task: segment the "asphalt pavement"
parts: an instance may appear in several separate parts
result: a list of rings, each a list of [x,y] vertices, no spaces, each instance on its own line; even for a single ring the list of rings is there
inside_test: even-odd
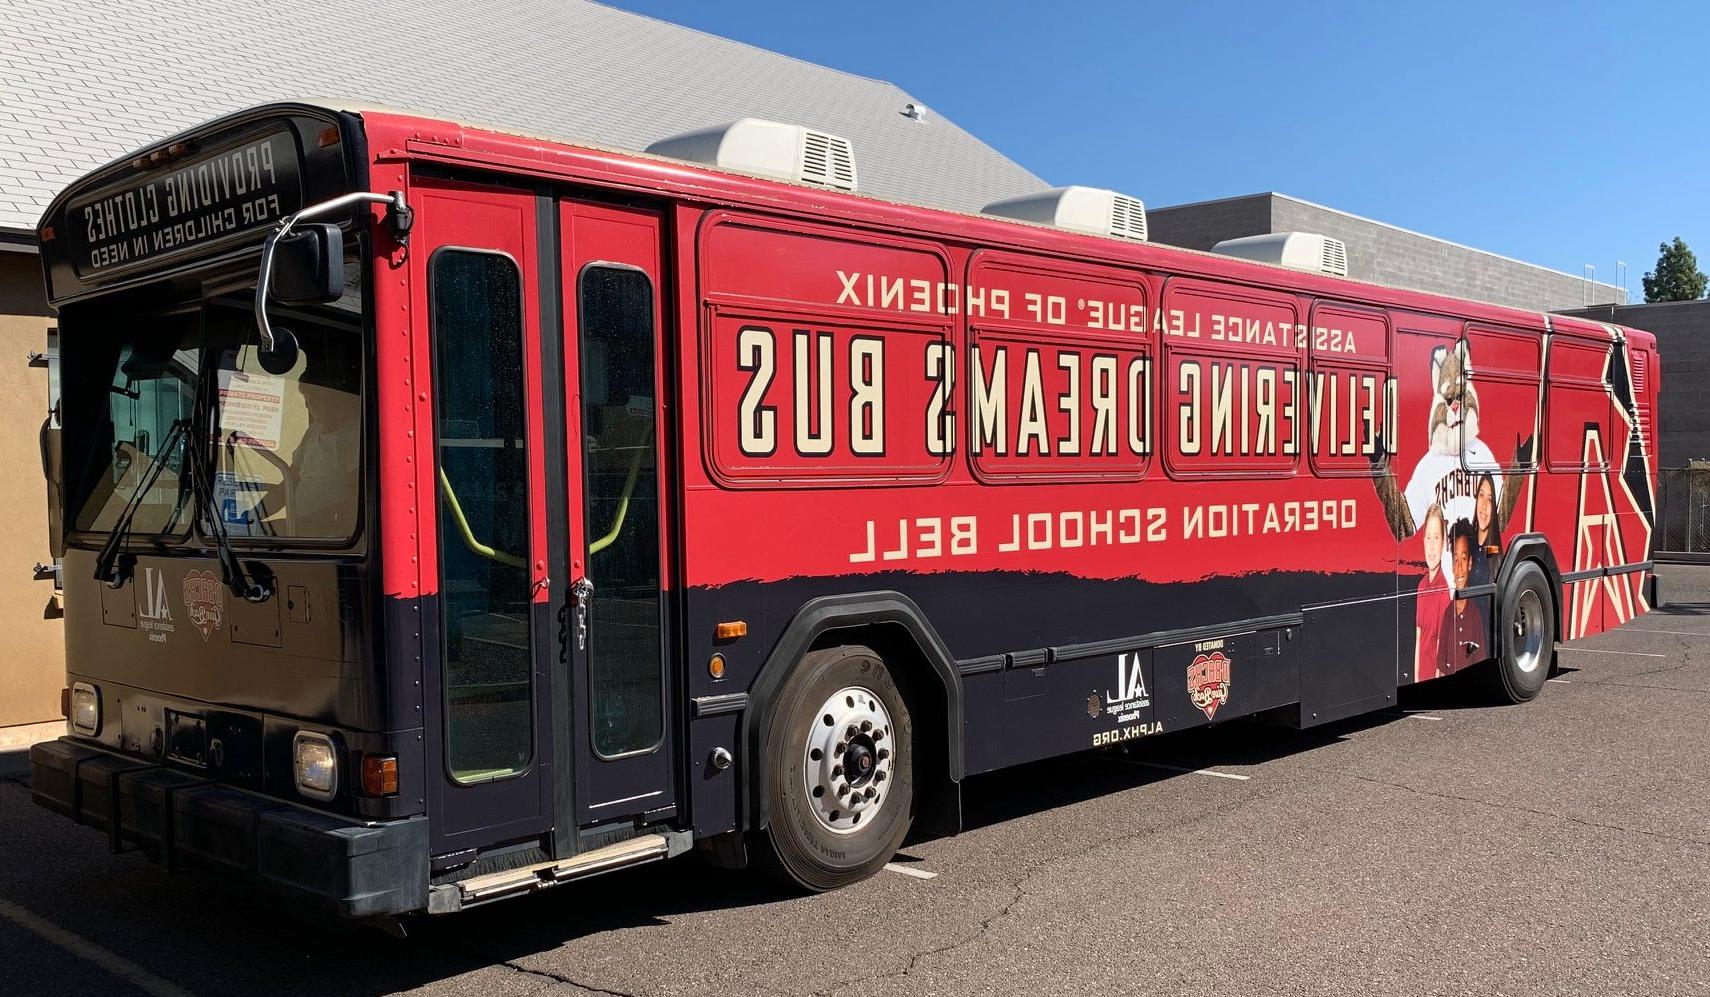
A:
[[[17,776],[0,780],[0,992],[56,994],[819,994],[855,997],[901,994],[1710,994],[1710,567],[1663,568],[1667,607],[1616,630],[1563,648],[1561,672],[1532,705],[1495,707],[1479,685],[1458,678],[1403,692],[1399,709],[1303,733],[1244,721],[1139,743],[1129,751],[1080,755],[968,780],[964,793],[968,829],[955,838],[911,842],[894,869],[851,889],[809,898],[781,892],[759,878],[678,859],[415,925],[406,939],[308,925],[190,873],[170,876],[137,854],[109,855],[104,837],[33,806]]]

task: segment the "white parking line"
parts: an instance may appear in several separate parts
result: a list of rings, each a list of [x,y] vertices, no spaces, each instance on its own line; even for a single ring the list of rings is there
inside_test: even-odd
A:
[[[883,867],[887,870],[922,880],[929,880],[938,877],[937,873],[915,868],[897,863],[888,863]]]
[[[1668,657],[1668,655],[1657,653],[1638,652],[1592,649],[1587,648],[1561,647],[1560,651],[1614,655],[1651,657],[1656,658]]]
[[[155,997],[192,997],[188,991],[153,975],[135,964],[88,940],[4,899],[0,899],[0,916],[45,940],[93,964],[115,977]]]
[[[1690,636],[1701,637],[1710,636],[1710,632],[1696,632],[1658,629],[1629,627],[1623,627],[1617,632],[1636,632]]]
[[[1403,716],[1416,719],[1431,721],[1444,721],[1444,717],[1422,713],[1404,713]]]
[[[1247,781],[1251,778],[1246,775],[1235,774],[1216,771],[1211,769],[1195,769],[1158,763],[1138,761],[1132,761],[1131,764],[1182,773],[1203,775],[1239,781]]]
[[[1572,684],[1571,680],[1563,678],[1550,678],[1546,680],[1548,682],[1562,684]]]

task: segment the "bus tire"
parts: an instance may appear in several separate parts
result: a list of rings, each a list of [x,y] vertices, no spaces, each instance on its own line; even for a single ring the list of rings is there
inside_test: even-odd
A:
[[[913,728],[908,706],[882,659],[865,646],[840,646],[810,652],[802,658],[780,694],[768,741],[769,771],[766,788],[771,816],[764,833],[767,847],[760,849],[773,873],[803,889],[818,892],[839,888],[873,875],[891,859],[911,827],[913,804]]]
[[[1526,560],[1517,565],[1509,580],[1498,607],[1499,618],[1496,629],[1496,652],[1488,673],[1495,692],[1505,701],[1516,704],[1530,701],[1540,693],[1550,673],[1556,637],[1556,621],[1548,574],[1536,561]]]

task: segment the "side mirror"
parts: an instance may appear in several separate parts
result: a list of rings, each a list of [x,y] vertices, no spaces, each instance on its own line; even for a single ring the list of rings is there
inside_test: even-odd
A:
[[[341,297],[344,290],[343,232],[333,223],[302,224],[311,218],[320,217],[360,204],[378,203],[387,205],[387,220],[398,240],[406,239],[414,219],[401,190],[387,195],[358,190],[315,204],[285,218],[263,242],[254,303],[255,322],[263,351],[263,369],[271,373],[284,373],[294,365],[300,352],[295,337],[285,330],[275,330],[267,314],[267,302],[274,300],[287,304],[327,304]]]
[[[333,223],[303,224],[276,241],[273,251],[273,274],[269,289],[269,299],[280,303],[303,305],[328,303],[340,299],[345,288],[344,253],[342,230]]]
[[[295,368],[300,354],[300,347],[296,336],[287,328],[276,326],[272,328],[271,342],[262,342],[255,356],[264,372],[275,376],[283,376]]]

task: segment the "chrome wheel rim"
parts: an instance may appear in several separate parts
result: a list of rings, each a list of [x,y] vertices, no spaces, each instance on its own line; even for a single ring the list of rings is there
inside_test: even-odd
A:
[[[804,786],[810,809],[820,824],[834,833],[848,834],[870,823],[888,795],[894,763],[892,722],[886,707],[870,689],[851,686],[835,691],[820,707],[811,724],[804,747]]]
[[[1515,663],[1522,673],[1531,674],[1541,666],[1544,654],[1545,630],[1544,613],[1540,597],[1532,589],[1526,589],[1518,596],[1513,615],[1513,643]]]

